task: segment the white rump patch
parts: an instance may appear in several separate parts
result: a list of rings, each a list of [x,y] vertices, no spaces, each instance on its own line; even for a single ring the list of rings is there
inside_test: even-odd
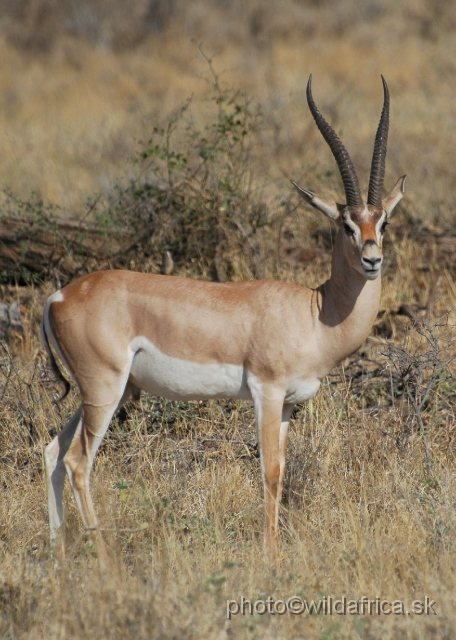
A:
[[[48,307],[54,302],[60,302],[64,300],[63,292],[60,290],[55,291],[52,295],[48,297],[47,302],[47,307]]]

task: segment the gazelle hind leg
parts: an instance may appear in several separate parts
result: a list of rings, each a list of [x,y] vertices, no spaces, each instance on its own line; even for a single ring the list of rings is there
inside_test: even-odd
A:
[[[72,442],[64,458],[65,466],[68,474],[75,498],[85,528],[91,531],[92,538],[95,543],[100,563],[104,568],[108,563],[107,554],[103,539],[97,528],[98,524],[90,489],[90,475],[96,453],[108,428],[116,407],[109,410],[83,405],[82,419],[79,424]]]
[[[63,491],[66,472],[64,458],[70,446],[77,428],[81,421],[82,409],[82,404],[62,430],[51,442],[46,448],[44,454],[46,483],[47,487],[48,505],[51,545],[54,548],[56,537],[62,523],[63,513]]]
[[[118,386],[124,388],[123,393],[119,392],[117,400],[106,403],[95,404],[87,401],[83,401],[82,408],[82,418],[78,424],[72,441],[64,457],[64,462],[71,484],[77,505],[81,515],[85,528],[91,531],[91,535],[96,545],[100,566],[105,569],[108,565],[108,556],[102,536],[98,528],[98,523],[90,490],[90,476],[95,456],[100,446],[114,413],[129,397],[131,393],[131,388],[128,384]],[[101,400],[107,395],[112,397],[112,385],[107,385],[106,389],[97,391]]]

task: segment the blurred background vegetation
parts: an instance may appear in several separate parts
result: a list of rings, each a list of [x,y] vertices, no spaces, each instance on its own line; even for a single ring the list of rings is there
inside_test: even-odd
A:
[[[0,182],[24,198],[34,189],[39,197],[77,213],[90,195],[111,190],[121,181],[137,175],[129,162],[151,136],[154,126],[163,127],[192,95],[186,119],[199,129],[210,119],[213,102],[206,100],[212,85],[211,73],[197,46],[201,43],[226,87],[247,93],[261,108],[265,124],[262,132],[264,164],[282,194],[290,191],[286,178],[303,179],[309,188],[337,186],[333,164],[308,113],[304,91],[308,75],[313,72],[315,98],[347,143],[365,186],[381,99],[380,72],[387,78],[392,96],[390,151],[387,164],[388,185],[399,173],[409,173],[410,195],[417,215],[432,220],[450,218],[454,207],[451,134],[456,110],[454,98],[456,6],[451,0],[358,1],[312,0],[281,1],[159,0],[2,0],[0,7]]]
[[[305,84],[313,72],[315,99],[351,151],[363,189],[367,184],[373,141],[382,102],[380,73],[387,77],[392,97],[391,125],[385,189],[401,174],[408,173],[407,198],[402,208],[402,228],[440,233],[454,229],[453,147],[452,132],[456,108],[454,97],[456,5],[449,0],[357,1],[309,0],[253,1],[111,0],[3,0],[0,4],[0,182],[4,215],[17,214],[24,223],[23,235],[42,240],[58,216],[92,223],[110,240],[85,246],[82,259],[76,259],[81,234],[89,235],[86,225],[71,235],[54,230],[45,242],[55,245],[49,269],[31,267],[40,249],[21,246],[10,258],[19,268],[0,263],[4,281],[28,281],[24,268],[43,278],[54,272],[59,282],[90,269],[106,265],[158,271],[163,251],[170,250],[178,267],[190,274],[217,279],[274,276],[280,266],[280,248],[286,240],[323,250],[331,248],[331,239],[322,237],[320,219],[313,214],[296,217],[289,177],[309,188],[341,199],[340,181],[334,161],[310,117],[305,100]],[[6,230],[0,241],[9,243],[18,236]]]

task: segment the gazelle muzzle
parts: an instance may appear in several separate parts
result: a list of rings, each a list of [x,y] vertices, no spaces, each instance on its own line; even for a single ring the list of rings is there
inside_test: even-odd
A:
[[[374,240],[370,239],[365,241],[362,249],[361,258],[361,265],[365,276],[369,279],[374,279],[379,275],[383,259],[380,247],[377,244]]]

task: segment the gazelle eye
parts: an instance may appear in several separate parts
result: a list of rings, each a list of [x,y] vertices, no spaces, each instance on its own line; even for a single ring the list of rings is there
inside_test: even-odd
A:
[[[384,231],[385,233],[386,227],[389,223],[388,222],[388,221],[385,220],[382,224],[380,231],[383,235]]]
[[[347,223],[343,223],[344,230],[347,235],[347,236],[352,237],[354,236],[354,231]]]

